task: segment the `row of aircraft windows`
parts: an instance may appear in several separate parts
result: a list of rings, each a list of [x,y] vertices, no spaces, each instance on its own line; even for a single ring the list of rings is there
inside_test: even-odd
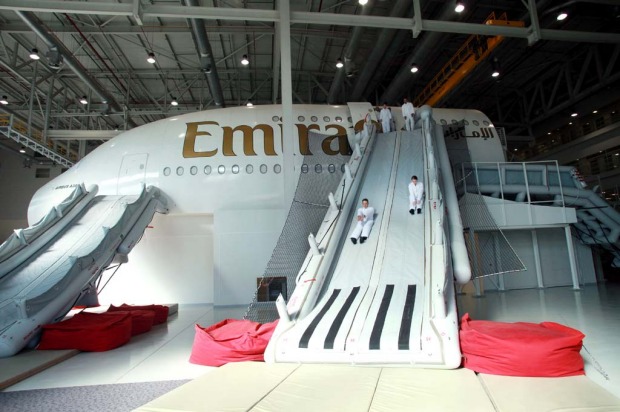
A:
[[[447,125],[448,123],[446,119],[440,119],[440,123],[443,125]],[[473,125],[478,126],[481,124],[478,120],[474,120],[472,121]],[[487,127],[490,126],[490,122],[489,122],[485,120],[481,123],[483,123],[483,125]],[[453,124],[457,124],[460,122],[452,118],[451,123]],[[469,121],[465,119],[461,121],[466,125],[469,125]]]
[[[278,122],[282,122],[282,117],[277,116],[273,116],[271,121]],[[316,116],[311,116],[310,119],[311,121],[316,123],[318,121],[318,117]],[[333,119],[337,122],[342,122],[343,118],[339,116],[337,116]],[[332,119],[328,116],[324,116],[323,119],[324,122],[330,122],[331,120]],[[306,120],[305,116],[298,116],[298,121],[303,122]],[[348,122],[350,123],[352,122],[352,118],[348,116]]]
[[[227,169],[225,165],[219,165],[215,170],[211,165],[206,165],[203,169],[204,175],[209,175],[216,172],[221,175],[226,173]],[[239,174],[242,168],[238,165],[233,165],[230,169],[228,173]],[[265,164],[260,164],[259,168],[260,174],[266,174],[270,168]],[[315,173],[323,173],[324,166],[320,164],[316,164],[313,168]],[[337,166],[333,164],[328,164],[326,170],[330,173],[335,173],[337,169]],[[185,168],[181,166],[176,168],[176,176],[183,176],[185,172]],[[198,175],[198,166],[191,166],[188,172],[192,175]],[[246,173],[250,174],[254,173],[254,165],[248,164],[245,168]],[[273,165],[273,172],[277,174],[281,173],[282,169],[280,164]],[[301,173],[308,173],[311,169],[309,165],[303,164],[301,167]],[[165,167],[163,170],[163,176],[170,176],[172,172],[171,167]],[[340,171],[344,173],[345,167],[344,163],[340,167]]]

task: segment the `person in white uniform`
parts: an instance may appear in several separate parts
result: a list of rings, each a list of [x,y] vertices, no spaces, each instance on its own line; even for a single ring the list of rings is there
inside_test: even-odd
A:
[[[374,223],[374,215],[375,211],[373,207],[370,207],[368,199],[364,198],[362,201],[362,207],[358,209],[357,216],[357,223],[353,231],[351,232],[350,237],[353,244],[357,244],[358,238],[359,238],[360,243],[364,243],[368,237],[372,227]]]
[[[405,127],[407,131],[413,131],[415,119],[414,120],[415,113],[415,109],[411,102],[408,102],[407,98],[402,99],[404,102],[402,106],[402,112],[405,122]]]
[[[381,122],[382,126],[383,133],[387,133],[390,132],[390,126],[392,117],[391,112],[387,105],[387,103],[384,103],[382,110],[380,111],[379,118]]]
[[[411,181],[408,186],[409,194],[409,213],[413,215],[417,208],[417,213],[421,214],[422,199],[424,194],[423,183],[418,181],[417,176],[412,176]]]

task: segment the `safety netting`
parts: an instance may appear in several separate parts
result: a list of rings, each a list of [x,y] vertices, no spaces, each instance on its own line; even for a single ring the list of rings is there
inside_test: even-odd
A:
[[[280,293],[286,299],[293,294],[296,283],[296,277],[309,250],[308,234],[316,234],[322,223],[329,206],[328,193],[335,193],[344,173],[344,167],[350,157],[350,149],[345,155],[337,150],[338,140],[345,137],[327,136],[309,131],[309,148],[311,155],[305,155],[295,194],[282,232],[255,293],[253,300],[245,314],[244,319],[262,323],[271,322],[279,318],[274,302]],[[325,150],[324,145],[329,145],[330,150]],[[332,152],[326,155],[326,151]]]

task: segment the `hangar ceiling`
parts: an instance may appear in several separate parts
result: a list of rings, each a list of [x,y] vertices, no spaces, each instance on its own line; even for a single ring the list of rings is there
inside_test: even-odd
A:
[[[473,33],[488,36],[504,35],[503,41],[485,59],[480,59],[468,76],[435,104],[439,107],[478,108],[506,130],[510,146],[519,147],[565,124],[571,111],[590,112],[598,108],[618,106],[620,77],[620,6],[615,0],[565,1],[534,0],[466,1],[463,13],[454,12],[456,1],[422,0],[370,0],[364,7],[355,0],[292,0],[286,4],[267,0],[116,0],[81,1],[39,0],[3,0],[0,4],[0,96],[6,96],[7,104],[0,104],[0,110],[13,114],[48,138],[62,143],[69,152],[84,154],[117,131],[130,128],[179,113],[236,105],[281,103],[282,47],[290,47],[291,93],[294,103],[318,104],[360,101],[398,105],[405,96],[415,99]],[[491,13],[506,13],[507,20],[523,22],[524,27],[495,27],[483,24]],[[280,33],[284,26],[291,29],[284,42]],[[29,55],[36,48],[41,60],[33,60]],[[496,67],[502,72],[496,79],[489,74]],[[569,14],[565,20],[556,20],[560,11]],[[415,74],[410,69],[414,63],[420,69]],[[150,53],[156,63],[147,62]],[[240,62],[245,55],[250,64]],[[345,67],[335,67],[340,59]]]

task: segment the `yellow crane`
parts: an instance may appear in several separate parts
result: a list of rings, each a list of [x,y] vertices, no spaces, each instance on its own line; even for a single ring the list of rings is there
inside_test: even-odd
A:
[[[425,104],[432,106],[436,103],[455,87],[483,60],[494,50],[503,39],[503,36],[493,36],[471,35],[463,45],[440,71],[426,86],[423,90],[414,100],[414,106],[419,107]],[[524,22],[518,21],[508,21],[506,13],[502,13],[499,18],[495,18],[495,13],[491,13],[491,15],[485,20],[485,24],[501,26],[524,27]]]

